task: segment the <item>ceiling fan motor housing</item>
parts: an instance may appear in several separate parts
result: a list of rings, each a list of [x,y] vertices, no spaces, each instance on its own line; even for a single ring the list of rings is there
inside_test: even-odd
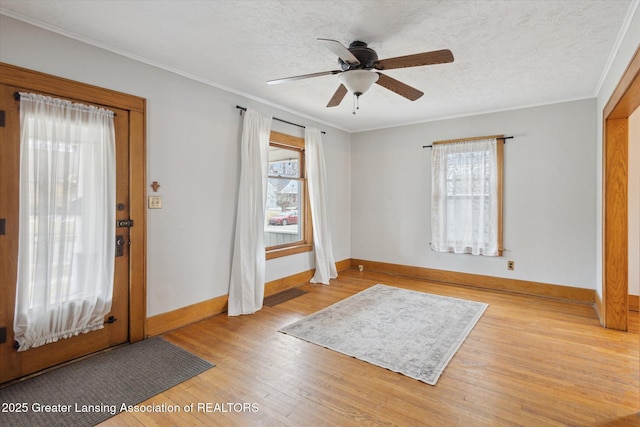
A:
[[[358,69],[372,69],[378,60],[377,53],[372,49],[368,47],[366,43],[359,41],[354,41],[349,46],[348,50],[359,60],[360,64],[358,65],[350,65],[339,58],[339,63],[343,71]]]

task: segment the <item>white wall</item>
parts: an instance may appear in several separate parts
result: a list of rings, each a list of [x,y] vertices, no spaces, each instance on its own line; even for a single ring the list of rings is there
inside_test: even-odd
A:
[[[596,104],[594,99],[565,103],[355,134],[352,139],[352,257],[392,263],[594,289],[594,282],[596,177],[594,167],[596,152]],[[513,135],[515,139],[506,141],[504,175],[504,257],[489,257],[437,253],[430,250],[430,227],[431,151],[421,147],[434,141],[496,134]],[[515,271],[507,271],[507,260],[515,260]]]
[[[336,260],[350,258],[350,135],[345,133],[240,96],[0,15],[0,61],[11,64],[147,98],[147,182],[158,181],[161,186],[157,194],[163,196],[163,210],[148,210],[148,252],[147,315],[151,316],[227,294],[239,177],[239,146],[242,119],[235,105],[251,107],[274,116],[325,130],[324,141],[331,199],[328,204],[330,222],[333,228],[333,244]],[[268,261],[267,266],[267,280],[273,280],[313,268],[313,253],[309,253]],[[275,122],[272,129],[292,134],[302,132],[299,128]]]
[[[147,101],[147,182],[158,181],[165,208],[148,212],[148,315],[152,316],[227,293],[239,172],[238,144],[242,122],[235,105],[252,107],[275,116],[326,130],[324,137],[331,198],[329,203],[335,259],[357,258],[595,289],[601,294],[602,159],[601,112],[640,42],[640,15],[636,12],[598,93],[597,102],[589,100],[456,119],[351,135],[234,94],[0,15],[0,61],[144,97]],[[432,253],[429,248],[429,150],[420,148],[434,140],[500,133],[516,136],[506,144],[505,156],[505,257],[491,258]],[[306,253],[267,262],[267,281],[313,268],[313,253]],[[301,130],[274,121],[274,130],[295,134]],[[506,271],[506,259],[515,260],[515,272]]]
[[[595,166],[597,173],[597,207],[596,216],[597,224],[595,229],[596,237],[596,256],[594,261],[596,268],[596,290],[599,296],[602,297],[602,276],[603,272],[602,231],[603,223],[602,212],[603,206],[602,183],[602,163],[603,159],[602,155],[603,143],[602,137],[603,129],[603,110],[620,80],[635,53],[640,46],[640,13],[637,0],[631,5],[635,8],[635,13],[628,21],[626,31],[618,46],[609,68],[597,95],[597,130],[596,134],[597,140],[597,154]]]

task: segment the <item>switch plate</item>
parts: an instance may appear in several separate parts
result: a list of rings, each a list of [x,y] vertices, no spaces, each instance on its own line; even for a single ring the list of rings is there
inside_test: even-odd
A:
[[[162,197],[160,196],[149,196],[148,199],[148,208],[151,209],[161,209],[162,207]]]

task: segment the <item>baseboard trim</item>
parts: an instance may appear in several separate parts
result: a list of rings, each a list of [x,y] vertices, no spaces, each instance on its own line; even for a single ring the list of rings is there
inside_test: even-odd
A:
[[[228,310],[228,295],[223,295],[188,306],[147,318],[146,323],[146,336],[149,337],[162,334],[225,312]],[[265,283],[265,297],[308,283],[314,275],[315,269],[313,269]],[[351,268],[351,259],[346,259],[336,263],[336,267],[339,272]]]
[[[147,337],[155,336],[205,319],[214,315],[227,311],[228,296],[224,295],[171,311],[147,318],[146,325],[146,329]]]
[[[597,293],[595,293],[595,302],[593,306],[599,321],[602,327],[603,326],[604,328],[604,320],[602,316],[602,301],[600,295]]]
[[[338,272],[346,270],[351,268],[352,266],[352,260],[350,259],[346,259],[341,261],[336,262],[336,267]]]
[[[379,262],[357,259],[351,259],[351,267],[355,269],[362,265],[365,271],[371,271],[417,278],[443,283],[526,295],[568,300],[581,303],[590,304],[595,304],[596,294],[594,290],[535,282],[449,271]]]
[[[628,310],[636,312],[640,311],[640,296],[636,295],[628,295]]]

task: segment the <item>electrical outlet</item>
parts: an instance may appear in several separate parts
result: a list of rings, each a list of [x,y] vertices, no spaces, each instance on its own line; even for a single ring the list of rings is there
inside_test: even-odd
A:
[[[364,269],[364,266],[362,265],[358,265],[358,268],[361,273]]]
[[[160,196],[149,196],[148,199],[148,208],[151,209],[161,209],[162,207],[162,197]]]
[[[514,270],[515,264],[515,262],[511,260],[509,260],[508,263],[508,270]]]

